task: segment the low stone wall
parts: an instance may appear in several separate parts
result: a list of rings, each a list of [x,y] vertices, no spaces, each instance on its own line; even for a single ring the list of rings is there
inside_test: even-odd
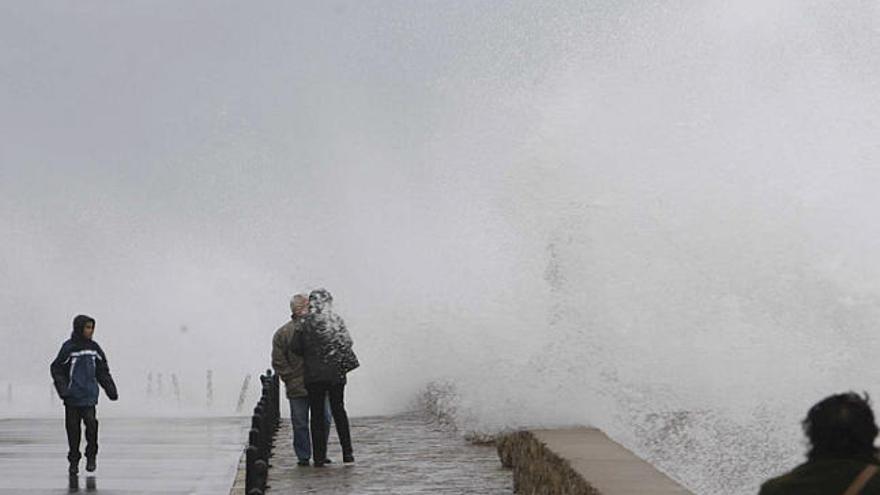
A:
[[[572,494],[577,495],[599,495],[597,491],[578,475],[567,461],[556,454],[540,441],[529,431],[521,431],[496,438],[496,443],[502,466],[513,469],[514,487],[516,493],[530,495]]]
[[[560,494],[583,495],[690,495],[688,491],[635,455],[610,439],[599,430],[588,428],[522,431],[499,436],[497,440],[498,453],[503,466],[513,469],[515,492],[522,495],[555,495]]]

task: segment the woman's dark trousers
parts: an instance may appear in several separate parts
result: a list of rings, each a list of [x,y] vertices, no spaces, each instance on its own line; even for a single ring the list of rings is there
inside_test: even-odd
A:
[[[87,458],[94,458],[98,451],[98,423],[94,406],[88,407],[83,407],[65,406],[66,428],[69,448],[68,457],[69,462],[77,462],[81,457],[80,451],[81,431],[80,422],[84,423],[85,427],[86,445],[85,454]]]
[[[327,422],[324,416],[325,406],[325,397],[329,396],[330,407],[344,457],[353,454],[351,440],[349,422],[344,406],[344,383],[332,384],[328,382],[315,382],[306,384],[308,395],[311,416],[310,418],[311,434],[313,445],[313,458],[317,461],[327,459]]]

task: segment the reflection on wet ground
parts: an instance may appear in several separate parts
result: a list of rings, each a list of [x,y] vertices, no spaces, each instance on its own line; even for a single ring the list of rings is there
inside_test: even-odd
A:
[[[350,494],[513,494],[512,472],[502,468],[494,447],[472,445],[457,435],[429,422],[416,413],[392,417],[352,418],[352,435],[356,461],[355,465],[343,465],[335,432],[331,434],[328,456],[335,462],[324,468],[298,467],[292,449],[290,421],[284,419],[275,444],[275,454],[269,476],[270,494],[291,493],[304,494],[331,493],[339,495]]]
[[[97,493],[108,495],[150,494],[227,494],[234,478],[248,426],[247,418],[198,418],[100,419],[98,466],[97,472],[70,476],[66,458],[67,448],[63,416],[56,419],[18,419],[0,420],[0,494],[42,494]],[[84,458],[79,469],[84,469]]]

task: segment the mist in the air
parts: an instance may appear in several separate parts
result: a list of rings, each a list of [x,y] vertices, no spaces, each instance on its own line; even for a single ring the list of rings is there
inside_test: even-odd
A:
[[[798,463],[803,449],[798,423],[810,405],[830,393],[853,389],[879,396],[876,355],[880,269],[878,212],[880,81],[877,3],[793,1],[770,2],[373,2],[150,2],[125,4],[28,2],[0,6],[0,338],[0,416],[58,415],[47,368],[79,312],[97,318],[96,339],[107,353],[122,399],[98,404],[105,415],[234,414],[257,398],[257,375],[268,367],[272,333],[289,318],[288,300],[293,293],[326,286],[350,329],[362,366],[350,375],[346,404],[352,416],[401,412],[431,382],[453,384],[460,427],[487,432],[516,427],[591,424],[599,427],[698,493],[752,494],[761,480]]]

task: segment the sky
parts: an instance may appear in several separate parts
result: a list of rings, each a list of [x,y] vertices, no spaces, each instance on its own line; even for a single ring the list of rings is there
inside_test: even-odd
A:
[[[401,341],[398,334],[458,305],[462,311],[493,303],[482,279],[516,280],[494,256],[508,235],[487,210],[483,180],[503,170],[500,163],[483,170],[438,162],[437,150],[447,138],[476,150],[478,136],[461,135],[457,120],[474,118],[441,79],[468,80],[470,73],[451,73],[448,66],[482,34],[480,13],[494,10],[487,4],[450,11],[439,4],[426,4],[426,11],[402,4],[387,12],[368,4],[266,4],[258,7],[215,3],[36,3],[3,6],[2,168],[5,337],[18,336],[19,346],[6,348],[4,379],[34,384],[68,332],[73,315],[84,312],[98,319],[98,335],[125,382],[140,392],[150,371],[187,375],[197,390],[207,367],[224,374],[234,397],[244,375],[266,368],[271,333],[287,320],[290,295],[323,286],[335,293],[340,313],[349,317],[353,333],[383,335],[362,341],[365,358],[397,354],[414,368],[432,335]],[[409,407],[405,395],[390,391],[370,400],[369,412]],[[435,39],[461,27],[456,46],[436,46]],[[407,371],[390,367],[374,378],[376,385]],[[466,150],[442,150],[443,159],[465,160]],[[475,51],[459,72],[478,65],[485,55]],[[410,393],[425,383],[425,373],[405,388]],[[473,91],[490,91],[473,82]]]
[[[0,6],[0,333],[0,393],[12,382],[14,400],[2,414],[52,414],[47,367],[79,312],[94,316],[123,400],[102,406],[108,414],[180,413],[181,407],[146,395],[148,373],[179,376],[186,413],[203,414],[205,371],[215,373],[215,414],[230,413],[244,378],[268,367],[271,335],[287,318],[292,293],[328,287],[351,332],[363,367],[351,374],[347,400],[352,416],[404,411],[431,380],[452,383],[458,391],[457,412],[465,428],[493,430],[524,425],[594,424],[699,493],[753,493],[760,479],[795,463],[803,453],[797,423],[810,405],[828,393],[851,389],[880,394],[874,363],[880,272],[877,184],[880,55],[877,2],[782,1],[774,2],[497,1],[423,2],[9,2]],[[671,424],[684,416],[689,428],[669,429]]]

